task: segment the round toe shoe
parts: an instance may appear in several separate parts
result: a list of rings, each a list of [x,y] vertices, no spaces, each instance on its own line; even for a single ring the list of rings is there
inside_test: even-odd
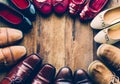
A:
[[[37,10],[42,14],[49,15],[52,11],[52,0],[33,0],[33,2]]]
[[[71,69],[67,67],[62,67],[64,68],[61,68],[57,74],[55,79],[55,83],[53,84],[73,84],[73,78]]]

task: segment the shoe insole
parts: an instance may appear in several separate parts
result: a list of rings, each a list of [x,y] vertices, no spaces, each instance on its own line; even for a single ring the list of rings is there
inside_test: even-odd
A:
[[[86,1],[84,0],[73,0],[74,3],[78,4],[82,4]]]
[[[89,6],[91,9],[98,11],[100,11],[104,6],[108,0],[91,0]]]
[[[7,8],[5,9],[0,9],[0,16],[11,23],[15,24],[19,24],[22,20],[20,16],[19,18],[20,15],[16,14],[14,11],[10,10]],[[7,9],[8,9],[8,10],[7,11]]]
[[[106,12],[104,16],[104,19],[106,23],[114,23],[120,21],[120,7],[113,9]]]
[[[23,9],[27,8],[29,6],[29,2],[26,0],[12,0],[12,1],[18,8]]]
[[[112,26],[111,27],[108,31],[108,34],[110,38],[115,39],[120,39],[120,23],[118,23]]]

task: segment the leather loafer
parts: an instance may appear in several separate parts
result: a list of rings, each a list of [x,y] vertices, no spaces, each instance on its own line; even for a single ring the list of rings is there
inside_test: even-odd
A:
[[[1,84],[25,84],[25,82],[27,79],[28,78],[33,74],[30,74],[34,71],[37,66],[37,65],[41,65],[42,60],[41,57],[35,54],[33,54],[27,57],[27,58],[22,61],[11,70],[8,74],[0,83]]]
[[[21,39],[22,39],[23,35],[21,31],[19,30],[6,27],[0,27],[0,46],[4,46],[12,44],[16,42]]]
[[[55,13],[59,14],[59,15],[64,13],[67,9],[69,4],[69,0],[54,0],[52,1],[54,12],[55,10]]]
[[[52,84],[55,74],[56,70],[55,67],[49,64],[44,64],[37,75],[34,79],[32,83],[33,84]]]
[[[71,15],[75,15],[81,12],[85,5],[87,4],[88,0],[70,0],[69,7],[69,12]]]
[[[14,64],[21,58],[26,54],[26,48],[23,46],[9,46],[11,47],[0,48],[0,68],[3,68],[8,67]]]
[[[25,14],[23,15],[29,18],[30,20],[34,20],[36,15],[36,13],[35,9],[33,5],[30,1],[31,0],[8,0],[8,2],[10,2],[13,6],[15,8],[19,10],[20,12],[21,10],[21,13]]]
[[[55,83],[53,84],[73,84],[73,78],[71,69],[68,67],[65,67],[61,68],[57,74],[55,79]]]
[[[30,20],[27,18],[23,16],[25,15],[23,15],[14,9],[6,5],[7,4],[0,3],[0,16],[1,20],[9,24],[13,27],[15,27],[23,31],[27,30],[27,32],[29,28],[30,30],[32,28],[32,24]]]
[[[78,69],[80,70],[75,71],[74,76],[74,84],[92,84],[92,83],[87,73],[87,72],[82,69]]]
[[[89,0],[89,1],[84,8],[80,14],[80,19],[83,20],[90,20],[94,18],[102,9],[106,4],[108,1],[109,0]]]
[[[33,2],[37,10],[42,14],[49,15],[52,11],[52,0],[33,0]]]

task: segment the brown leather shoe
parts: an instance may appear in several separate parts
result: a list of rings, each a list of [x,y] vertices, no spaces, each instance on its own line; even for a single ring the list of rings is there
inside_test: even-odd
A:
[[[8,45],[13,43],[21,39],[22,39],[23,35],[21,31],[19,30],[6,27],[0,27],[0,46]]]
[[[12,46],[10,47],[1,48],[0,51],[0,68],[1,68],[5,67],[10,66],[16,63],[16,61],[22,57],[26,54],[26,48],[23,46]]]
[[[120,84],[119,78],[108,69],[104,64],[97,60],[93,62],[92,62],[89,67],[88,70],[91,77],[93,79],[95,83],[93,84]]]
[[[49,64],[44,64],[42,68],[41,68],[39,72],[33,81],[32,84],[50,84],[51,83],[52,84],[52,82],[54,78],[56,70],[55,67]]]
[[[107,44],[103,44],[98,48],[97,52],[97,56],[101,59],[102,59],[102,60],[107,66],[112,67],[112,68],[117,74],[118,75],[120,76],[120,49],[114,46]]]
[[[75,71],[74,76],[74,84],[92,84],[92,83],[86,71],[82,69],[79,69]]]
[[[0,84],[25,84],[26,79],[27,79],[33,74],[31,74],[35,69],[37,65],[41,65],[42,60],[41,57],[35,54],[33,54],[27,57],[27,58],[22,61],[10,71],[6,77],[0,82]]]
[[[65,67],[61,68],[57,74],[55,79],[55,83],[53,84],[73,84],[73,78],[71,69],[68,67]]]

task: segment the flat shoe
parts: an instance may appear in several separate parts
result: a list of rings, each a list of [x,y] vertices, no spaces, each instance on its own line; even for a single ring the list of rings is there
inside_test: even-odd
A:
[[[106,4],[108,1],[109,0],[90,0],[86,5],[80,14],[80,19],[83,20],[90,20],[94,18],[101,10]]]
[[[33,71],[34,71],[37,66],[37,65],[41,65],[42,60],[41,57],[35,54],[33,54],[29,56],[14,67],[7,75],[0,83],[1,84],[25,84],[25,81],[31,76],[32,76]]]
[[[90,24],[91,28],[96,29],[102,29],[106,27],[110,26],[120,21],[120,15],[119,17],[120,13],[120,6],[112,8],[111,8],[103,11],[98,14],[92,21]]]
[[[59,14],[63,14],[67,9],[69,4],[69,0],[53,0],[52,2],[53,8],[55,13]]]
[[[120,41],[120,34],[119,36],[120,32],[120,28],[119,25],[120,27],[120,22],[117,23],[108,27],[104,29],[99,32],[98,33],[94,38],[94,40],[98,43],[102,43],[113,44],[119,41]]]
[[[8,2],[10,2],[13,6],[14,7],[22,13],[24,14],[24,16],[28,17],[30,20],[34,20],[36,15],[35,7],[33,5],[30,1],[31,0],[8,0]]]
[[[9,24],[10,26],[15,27],[23,31],[27,30],[27,31],[32,28],[32,24],[30,20],[20,13],[14,9],[9,6],[5,5],[7,4],[0,3],[0,16],[1,20]]]
[[[33,2],[36,8],[39,12],[43,14],[48,15],[52,12],[52,0],[33,0]]]

